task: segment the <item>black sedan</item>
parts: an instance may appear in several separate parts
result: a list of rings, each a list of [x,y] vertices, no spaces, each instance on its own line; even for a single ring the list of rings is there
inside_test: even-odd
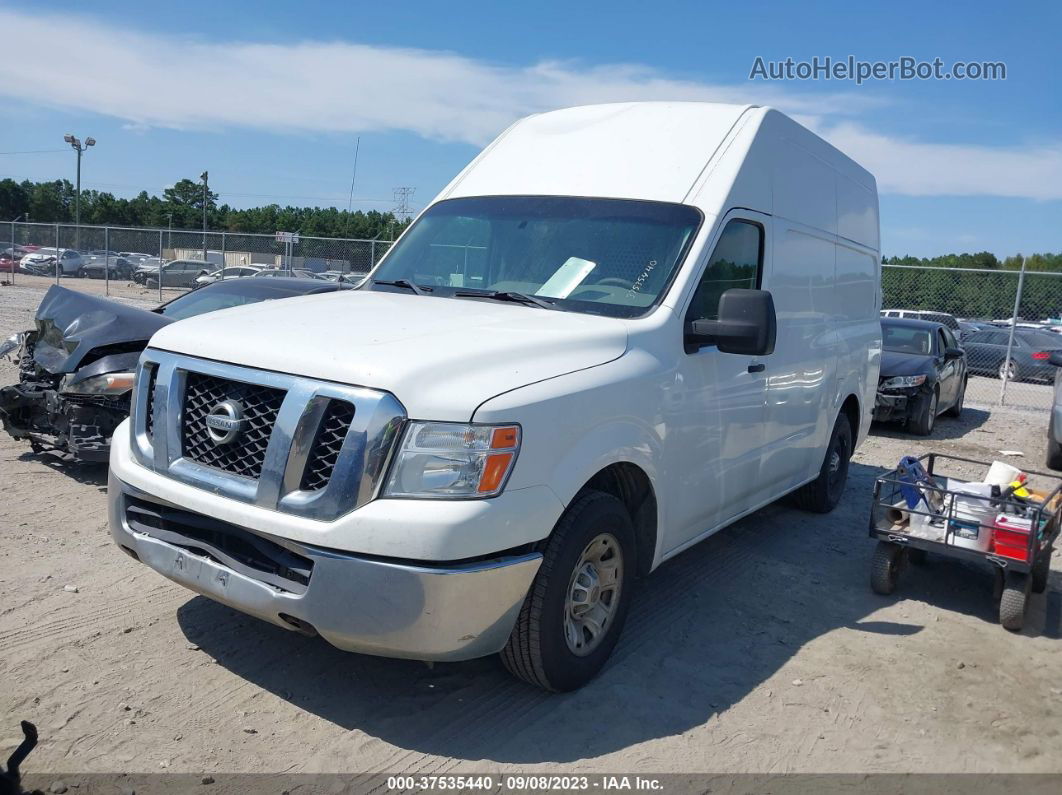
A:
[[[1006,377],[1009,381],[1035,380],[1054,381],[1055,369],[1049,361],[1053,352],[1062,350],[1062,336],[1046,330],[1023,328],[1015,328],[1013,341],[1010,345],[1010,328],[997,326],[982,329],[966,337],[963,343],[967,353],[971,372]],[[1010,348],[1008,361],[1008,343]]]
[[[943,412],[957,418],[962,410],[968,376],[966,356],[950,329],[940,323],[908,319],[883,318],[881,322],[883,346],[874,419],[878,421],[903,421],[911,431],[919,435],[931,433],[938,415]]]
[[[34,450],[50,449],[87,461],[106,461],[112,432],[128,414],[136,364],[153,333],[167,324],[197,315],[255,302],[350,289],[347,285],[314,280],[278,279],[236,279],[209,285],[148,311],[95,296],[52,285],[37,310],[34,330],[23,332],[0,342],[0,356],[10,355],[20,363],[20,382],[0,389],[0,424],[14,439],[28,439]]]

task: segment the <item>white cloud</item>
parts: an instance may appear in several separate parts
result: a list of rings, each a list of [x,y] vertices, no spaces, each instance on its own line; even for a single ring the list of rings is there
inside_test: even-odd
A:
[[[853,123],[843,123],[818,130],[833,144],[856,159],[876,176],[880,192],[921,196],[940,195],[988,195],[1053,200],[1062,199],[1062,143],[1008,148],[953,144],[922,143],[871,132]]]
[[[452,53],[335,42],[301,42],[286,44],[205,41],[133,31],[88,18],[0,10],[0,30],[4,30],[5,56],[0,62],[0,94],[35,104],[98,113],[122,119],[130,129],[142,132],[152,127],[184,129],[247,128],[290,133],[406,130],[428,138],[482,145],[517,117],[541,110],[597,102],[652,99],[684,99],[773,105],[815,128],[877,175],[882,191],[915,195],[978,194],[1062,199],[1062,146],[1006,149],[919,143],[875,133],[853,121],[876,103],[863,93],[799,93],[757,81],[725,86],[671,77],[649,66],[626,64],[588,66],[574,62],[542,62],[524,67],[500,66]],[[70,57],[40,57],[42,41],[50,54],[67,53]]]

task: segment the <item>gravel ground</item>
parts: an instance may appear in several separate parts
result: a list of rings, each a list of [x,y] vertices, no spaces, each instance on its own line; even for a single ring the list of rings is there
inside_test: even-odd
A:
[[[105,468],[65,465],[30,454],[28,446],[0,436],[0,715],[0,757],[18,742],[17,718],[38,725],[42,742],[24,766],[25,773],[60,774],[68,786],[87,772],[359,772],[422,773],[535,770],[658,772],[1062,772],[1057,750],[1062,722],[1062,695],[1057,670],[1062,623],[1062,560],[1056,557],[1047,594],[1033,597],[1024,632],[1013,635],[997,625],[989,570],[938,558],[905,574],[895,596],[876,596],[867,585],[873,545],[866,533],[872,479],[904,455],[930,449],[990,460],[1002,449],[1023,451],[1019,465],[1041,467],[1046,415],[968,409],[960,420],[942,418],[930,440],[912,439],[895,428],[878,428],[857,453],[842,506],[829,516],[807,515],[782,502],[769,506],[669,562],[641,584],[621,643],[602,676],[578,693],[548,696],[508,678],[496,659],[434,666],[353,655],[247,617],[184,590],[118,552],[105,529]],[[42,291],[0,287],[0,333],[26,328]],[[14,380],[14,368],[2,363],[0,384]]]

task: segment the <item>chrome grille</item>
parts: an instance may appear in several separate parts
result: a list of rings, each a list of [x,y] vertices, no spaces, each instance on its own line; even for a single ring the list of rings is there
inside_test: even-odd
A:
[[[157,367],[153,365],[146,365],[142,377],[146,375],[148,380],[146,401],[145,420],[146,433],[150,439],[154,428],[153,412],[154,406],[154,392],[156,381]]]
[[[261,474],[270,438],[285,394],[284,390],[220,378],[189,371],[186,382],[183,418],[183,450],[186,457],[205,465],[237,475],[257,479]],[[218,444],[210,437],[205,420],[210,411],[223,401],[234,401],[243,408],[243,425],[237,439],[230,443]]]
[[[259,507],[327,522],[376,498],[407,415],[402,405],[387,392],[206,360],[149,348],[141,358],[132,408],[134,456],[142,466],[180,482]],[[206,415],[226,401],[237,402],[244,421],[235,440],[219,443],[207,432]]]
[[[343,444],[354,417],[356,407],[345,401],[331,400],[319,426],[316,437],[308,455],[306,466],[300,486],[304,490],[314,491],[325,487],[331,478]]]

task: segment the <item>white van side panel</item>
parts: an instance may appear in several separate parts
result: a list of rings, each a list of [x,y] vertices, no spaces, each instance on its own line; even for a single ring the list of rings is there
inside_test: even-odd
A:
[[[859,397],[861,413],[856,443],[861,443],[869,431],[874,405],[881,350],[879,311],[880,307],[880,257],[878,252],[841,240],[836,247],[837,260],[835,290],[837,297],[837,327],[839,338],[837,400],[842,401],[849,393]]]
[[[819,230],[776,217],[773,221],[773,268],[763,279],[763,287],[772,293],[777,313],[778,332],[774,354],[763,358],[767,366],[767,403],[765,444],[762,473],[764,488],[781,493],[809,479],[818,470],[834,419],[833,399],[836,392],[838,334],[833,321],[835,313],[835,238]]]
[[[836,172],[829,164],[818,158],[790,138],[780,137],[771,142],[771,155],[773,162],[773,212],[775,216],[792,220],[811,228],[823,231],[833,235],[837,235],[837,209]]]
[[[875,189],[856,182],[846,175],[838,173],[836,177],[837,201],[837,230],[840,237],[859,244],[875,252],[880,251],[878,197]]]

